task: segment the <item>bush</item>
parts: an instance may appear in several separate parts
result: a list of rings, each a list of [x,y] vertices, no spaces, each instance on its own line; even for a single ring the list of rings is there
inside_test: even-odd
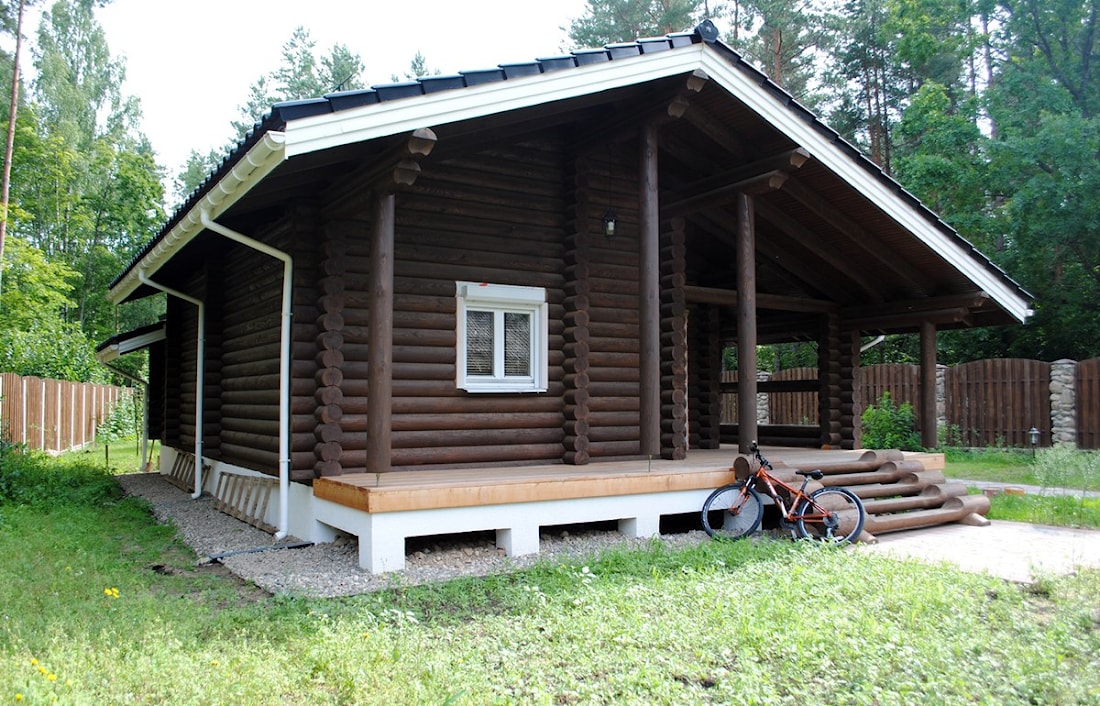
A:
[[[1040,485],[1049,488],[1084,489],[1094,489],[1100,486],[1100,453],[1081,451],[1065,446],[1056,446],[1052,448],[1041,449],[1036,453],[1033,464],[1034,473]]]
[[[136,438],[140,435],[142,422],[142,410],[136,393],[123,393],[117,403],[97,428],[96,438],[99,443],[110,444],[120,440]]]
[[[53,458],[43,453],[9,445],[0,452],[0,507],[7,504],[41,507],[56,507],[66,505],[96,505],[118,497],[120,488],[109,470],[97,463],[87,454],[71,454]]]
[[[898,449],[905,451],[923,451],[916,427],[916,418],[912,405],[906,402],[898,407],[891,398],[889,391],[885,391],[876,405],[870,405],[863,413],[861,417],[863,440],[863,446],[867,448]]]

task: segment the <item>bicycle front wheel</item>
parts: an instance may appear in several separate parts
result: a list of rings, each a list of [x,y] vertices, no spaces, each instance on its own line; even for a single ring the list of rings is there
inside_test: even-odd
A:
[[[746,486],[744,480],[721,487],[711,493],[704,503],[701,516],[703,526],[708,535],[717,539],[740,539],[753,533],[760,525],[763,512],[763,502],[756,490]]]
[[[811,493],[808,500],[804,501],[796,511],[797,519],[796,525],[800,537],[838,542],[855,541],[861,533],[865,522],[865,510],[861,501],[855,494],[845,488],[835,487],[826,487]]]

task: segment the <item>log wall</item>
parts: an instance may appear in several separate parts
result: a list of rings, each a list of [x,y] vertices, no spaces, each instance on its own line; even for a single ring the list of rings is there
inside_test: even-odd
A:
[[[512,463],[562,461],[566,437],[563,409],[566,326],[565,281],[567,162],[559,140],[498,146],[471,156],[426,162],[415,184],[397,193],[394,280],[392,468],[435,467],[480,463]],[[455,297],[457,280],[545,287],[549,303],[549,388],[546,394],[470,394],[456,388],[456,342]],[[340,439],[340,472],[365,472],[367,390],[369,254],[365,239],[348,239],[344,278]],[[367,228],[372,227],[368,213],[361,214]]]

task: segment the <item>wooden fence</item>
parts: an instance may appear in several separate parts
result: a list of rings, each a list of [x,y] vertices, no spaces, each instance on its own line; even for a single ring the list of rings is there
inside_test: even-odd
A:
[[[1100,357],[1087,360],[1079,362],[1076,367],[1075,386],[1075,398],[1077,437],[1078,448],[1093,449],[1100,449]]]
[[[938,417],[953,442],[966,446],[1005,446],[1026,447],[1030,445],[1029,432],[1033,427],[1039,431],[1040,445],[1050,446],[1053,435],[1052,404],[1052,363],[1021,359],[991,359],[943,368],[938,398],[944,406]],[[911,403],[919,421],[920,409],[919,367],[915,365],[885,364],[862,367],[859,371],[860,379],[858,386],[860,410],[877,403],[888,390],[896,404]],[[1089,449],[1100,449],[1100,358],[1076,363],[1073,389],[1077,447]],[[767,393],[766,411],[768,423],[779,425],[818,424],[817,392],[809,391]],[[771,380],[815,380],[817,368],[795,368],[775,374]],[[736,394],[726,394],[723,400],[723,422],[737,422]],[[736,373],[726,373],[725,382],[736,382]],[[766,417],[762,400],[758,407],[761,420]]]
[[[80,447],[94,442],[96,429],[117,403],[127,389],[122,387],[18,376],[12,373],[0,373],[0,438],[11,443],[23,444],[32,449],[54,452],[60,452]]]

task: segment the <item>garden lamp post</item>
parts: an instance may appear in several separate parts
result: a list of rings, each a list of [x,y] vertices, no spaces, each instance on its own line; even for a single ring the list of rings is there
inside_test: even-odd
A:
[[[1036,448],[1039,441],[1040,432],[1037,428],[1033,426],[1028,433],[1030,442],[1034,456],[1036,452]]]

